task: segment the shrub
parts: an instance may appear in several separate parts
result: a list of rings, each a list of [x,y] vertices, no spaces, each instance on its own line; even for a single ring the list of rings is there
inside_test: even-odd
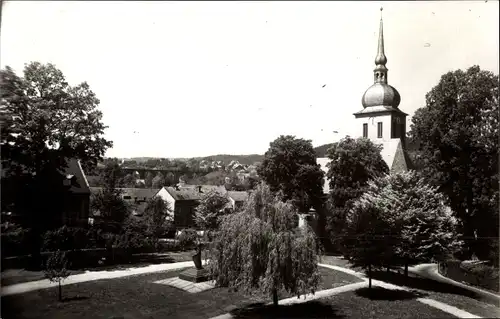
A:
[[[25,229],[18,225],[6,223],[1,225],[1,251],[3,257],[12,256],[18,256],[28,254],[30,253],[29,239],[30,229]]]
[[[196,243],[199,238],[199,236],[196,230],[194,229],[183,229],[176,237],[177,241],[178,239],[178,244],[181,250],[186,250],[194,248],[194,247]]]
[[[53,231],[48,231],[44,234],[42,250],[46,251],[67,250],[83,249],[88,247],[89,241],[86,230],[82,228],[77,228],[62,226],[62,227]]]

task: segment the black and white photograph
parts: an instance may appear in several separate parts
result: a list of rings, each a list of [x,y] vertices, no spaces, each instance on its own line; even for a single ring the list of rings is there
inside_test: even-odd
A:
[[[328,318],[349,319],[500,318],[499,73],[499,1],[12,1],[0,1],[0,165],[1,319],[221,319]]]

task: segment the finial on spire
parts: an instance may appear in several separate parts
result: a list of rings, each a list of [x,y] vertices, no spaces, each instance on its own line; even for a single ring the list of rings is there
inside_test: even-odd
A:
[[[380,26],[379,31],[378,50],[375,62],[376,65],[381,65],[385,66],[386,62],[387,64],[387,59],[385,55],[384,48],[383,26],[382,13],[383,9],[382,7],[380,8],[381,14]]]

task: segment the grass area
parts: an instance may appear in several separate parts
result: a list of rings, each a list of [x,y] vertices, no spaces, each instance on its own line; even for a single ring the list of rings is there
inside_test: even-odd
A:
[[[393,319],[406,318],[455,318],[454,316],[421,303],[415,300],[416,296],[402,291],[394,291],[381,288],[375,288],[371,291],[366,288],[362,288],[352,292],[348,292],[330,297],[295,305],[281,306],[276,309],[272,306],[252,305],[236,310],[232,311],[233,316],[238,319],[265,318],[344,318],[348,319],[367,318]]]
[[[373,278],[400,286],[406,287],[417,293],[424,295],[425,297],[433,299],[483,317],[500,318],[500,305],[497,299],[487,298],[484,296],[463,288],[415,276],[411,276],[405,279],[404,276],[393,272],[389,273],[383,271],[373,272]]]
[[[183,252],[175,252],[152,254],[135,255],[133,260],[126,264],[105,265],[98,267],[94,267],[75,270],[70,270],[70,274],[73,275],[83,273],[86,271],[101,271],[105,270],[110,271],[130,268],[131,267],[144,267],[152,264],[180,262],[185,261],[191,261],[192,259],[193,251],[185,251]],[[24,269],[7,269],[1,272],[1,285],[4,286],[20,283],[45,279],[43,271],[32,271]]]
[[[1,301],[2,311],[2,318],[139,318],[208,318],[228,312],[236,308],[241,308],[257,302],[270,302],[271,298],[257,298],[238,292],[233,292],[226,288],[218,288],[194,294],[161,284],[154,284],[155,281],[177,276],[181,271],[174,271],[154,273],[108,280],[101,280],[63,286],[63,295],[65,302],[57,302],[57,288],[45,289],[22,294],[3,297]],[[358,282],[358,278],[339,272],[324,268],[319,268],[322,278],[320,290]],[[281,294],[281,298],[292,297],[287,294]]]

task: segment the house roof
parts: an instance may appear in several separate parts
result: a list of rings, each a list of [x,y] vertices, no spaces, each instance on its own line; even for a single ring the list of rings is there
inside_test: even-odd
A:
[[[203,194],[207,193],[211,191],[216,191],[221,194],[226,194],[227,192],[223,186],[207,185],[202,185],[198,186],[194,185],[184,185],[186,186],[181,186],[177,188],[173,187],[164,187],[167,191],[176,201],[183,200],[191,201],[196,200],[200,200]],[[199,187],[201,187],[201,191],[200,193]]]
[[[126,196],[130,196],[132,199],[139,198],[137,199],[146,197],[146,199],[149,199],[153,197],[158,193],[160,189],[144,188],[116,188],[122,191],[122,195]],[[100,187],[91,187],[91,189],[92,193],[96,193],[102,190],[104,188]]]
[[[85,174],[78,160],[73,158],[67,160],[67,167],[63,169],[63,173],[68,177],[73,176],[72,181],[70,189],[70,192],[74,193],[83,194],[90,194],[90,188]]]
[[[249,196],[248,192],[244,191],[228,191],[228,196],[234,200],[236,202],[241,202],[247,200]]]

